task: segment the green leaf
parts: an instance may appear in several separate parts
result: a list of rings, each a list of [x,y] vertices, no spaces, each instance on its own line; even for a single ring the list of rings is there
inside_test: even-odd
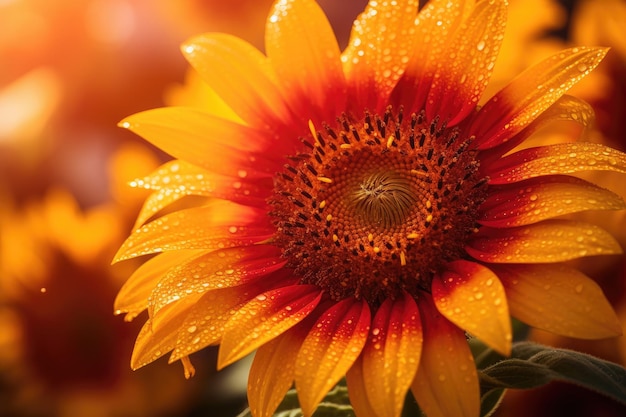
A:
[[[489,394],[491,390],[507,388],[524,389],[534,388],[555,380],[572,383],[603,394],[615,400],[626,404],[626,369],[616,364],[579,352],[563,349],[556,349],[528,342],[521,342],[514,344],[510,357],[485,367],[479,371],[483,396]]]
[[[349,401],[347,387],[345,381],[341,381],[326,395],[314,413],[312,417],[356,417]],[[290,389],[275,413],[273,417],[302,417],[303,415],[298,402],[296,390]],[[238,417],[252,417],[249,409],[245,409]]]

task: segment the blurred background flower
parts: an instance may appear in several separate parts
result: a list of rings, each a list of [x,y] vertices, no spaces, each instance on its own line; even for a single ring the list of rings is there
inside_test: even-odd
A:
[[[234,415],[244,407],[245,370],[231,369],[214,374],[215,351],[207,350],[204,357],[194,358],[198,375],[185,381],[180,368],[165,365],[165,361],[133,373],[129,367],[130,354],[139,323],[127,323],[112,315],[114,297],[134,265],[109,265],[113,254],[128,233],[145,194],[125,184],[148,173],[166,158],[134,135],[115,126],[126,115],[176,102],[204,106],[209,98],[193,88],[194,78],[178,47],[188,37],[206,31],[228,31],[262,49],[264,21],[273,0],[55,0],[0,0],[0,269],[0,416],[155,416]],[[566,45],[607,45],[613,47],[603,64],[572,93],[590,102],[596,111],[596,124],[590,139],[626,150],[622,124],[626,115],[626,38],[621,34],[626,15],[626,3],[622,0],[511,0],[509,26],[492,85],[494,92],[524,68]],[[545,389],[508,395],[500,415],[538,415],[547,395],[556,409],[568,410],[563,415],[591,415],[598,410],[611,409],[612,403],[589,392],[553,384]],[[623,256],[588,262],[586,273],[597,279],[626,322],[626,267]],[[576,349],[626,364],[626,343],[623,338],[587,344],[534,332],[530,336],[538,341]],[[352,21],[368,1],[321,0],[343,48],[347,40]],[[617,213],[604,219],[606,228],[616,234],[626,248],[625,213]],[[625,195],[626,188],[607,174],[604,185]],[[544,140],[559,141],[553,132],[545,132]]]

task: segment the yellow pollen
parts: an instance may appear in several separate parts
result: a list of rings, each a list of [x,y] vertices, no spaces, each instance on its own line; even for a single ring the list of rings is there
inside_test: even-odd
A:
[[[321,176],[322,177],[317,177],[318,180],[325,183],[329,183],[329,184],[333,182],[333,180],[327,177],[323,177]]]
[[[343,143],[345,144],[341,144],[340,147],[342,149],[349,149],[353,146],[350,144],[349,144]]]
[[[332,238],[334,242],[337,242],[339,239],[339,237],[335,234],[333,234]]]
[[[413,232],[407,235],[407,239],[417,239],[419,236],[419,234],[415,232]]]
[[[374,247],[373,250],[375,253],[379,253],[381,251],[379,247]]]
[[[410,172],[413,174],[420,176],[428,177],[428,174],[422,171],[417,170],[413,169]]]
[[[433,217],[430,213],[426,218],[426,222],[431,222],[433,219]]]
[[[387,148],[390,148],[392,145],[394,141],[394,136],[390,136],[388,139],[386,144]]]
[[[401,251],[400,254],[400,261],[402,266],[406,266],[406,255],[404,251]]]
[[[319,207],[321,209],[323,209],[326,205],[326,200],[324,200],[320,202]]]
[[[374,234],[369,233],[367,239],[368,237],[368,241],[372,242],[374,238],[373,235]]]
[[[427,209],[430,209],[432,206],[432,204],[430,200],[427,200],[425,204]]]
[[[329,214],[326,216],[326,220],[330,222],[332,220],[333,216],[330,214]]]
[[[312,121],[312,120],[309,119],[308,124],[308,126],[312,135],[316,140],[317,142],[317,135],[315,127]]]

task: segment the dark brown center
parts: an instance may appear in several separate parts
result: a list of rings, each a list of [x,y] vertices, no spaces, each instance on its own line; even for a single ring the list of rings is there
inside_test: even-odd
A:
[[[390,107],[382,116],[366,113],[360,118],[343,114],[333,126],[324,124],[319,131],[311,126],[312,137],[302,140],[308,151],[289,158],[290,162],[275,178],[275,196],[270,200],[271,212],[276,228],[275,243],[282,248],[289,265],[304,283],[320,285],[336,300],[352,295],[364,298],[373,306],[388,297],[394,297],[404,290],[416,296],[419,290],[429,291],[432,277],[441,270],[445,263],[465,256],[464,245],[469,236],[477,230],[476,219],[479,207],[486,195],[486,179],[479,176],[476,152],[467,149],[472,138],[464,138],[457,128],[448,128],[438,120],[426,121],[423,113],[404,118],[401,111],[394,113]]]

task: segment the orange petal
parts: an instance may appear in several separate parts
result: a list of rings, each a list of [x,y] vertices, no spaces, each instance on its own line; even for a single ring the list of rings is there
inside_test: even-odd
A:
[[[176,343],[177,334],[187,314],[194,304],[197,297],[190,297],[183,302],[172,304],[161,310],[161,314],[157,317],[153,317],[148,320],[142,328],[136,340],[133,352],[131,358],[131,365],[132,369],[137,369],[146,365],[166,354],[173,349]]]
[[[474,361],[463,331],[451,323],[439,314],[428,294],[418,300],[423,324],[424,338],[422,355],[417,374],[411,388],[413,394],[422,409],[428,417],[478,417],[480,410],[480,393],[478,379]]]
[[[148,307],[148,299],[160,280],[167,271],[192,257],[199,255],[200,251],[177,251],[175,252],[163,253],[152,258],[144,263],[129,277],[120,290],[114,302],[115,314],[128,313],[124,320],[129,321],[133,319],[140,313]]]
[[[262,241],[272,236],[272,228],[263,212],[251,208],[220,200],[213,200],[210,205],[178,211],[161,217],[136,230],[123,244],[114,258],[114,262],[148,254],[181,249],[198,249],[213,250],[244,245],[248,245]]]
[[[565,143],[548,146],[530,148],[519,151],[494,162],[483,171],[490,177],[490,184],[506,184],[540,176],[560,174],[568,174],[586,171],[610,171],[626,173],[626,154],[604,145],[595,143]]]
[[[380,1],[370,1],[363,13],[355,20],[348,46],[341,57],[351,90],[357,102],[367,108],[374,109],[378,111],[385,108],[388,103],[388,97],[403,73],[417,43],[415,20],[419,2],[415,0],[401,0],[396,2]]]
[[[294,147],[287,146],[291,141],[275,141],[269,133],[248,127],[229,120],[219,118],[199,109],[179,107],[167,107],[149,110],[132,115],[121,121],[119,125],[132,131],[176,158],[186,161],[222,175],[236,176],[269,176],[282,167],[278,162],[273,163],[264,155],[264,151],[269,148],[281,147],[281,151],[293,151]],[[267,166],[263,172],[258,171],[258,166]],[[256,163],[249,160],[251,155],[258,159]],[[263,164],[257,162],[262,160]]]
[[[494,229],[486,227],[482,227],[465,248],[468,254],[480,261],[496,263],[547,263],[564,261],[586,256],[622,253],[620,246],[610,234],[597,226],[588,223],[563,220],[547,220],[536,224],[506,229]]]
[[[287,391],[292,385],[294,380],[296,359],[300,347],[305,338],[308,327],[297,325],[259,348],[256,353],[251,367],[248,379],[248,400],[252,416],[258,417],[271,417],[284,398]]]
[[[150,295],[149,308],[150,314],[154,315],[164,306],[172,302],[180,300],[192,294],[200,294],[212,290],[243,285],[260,277],[264,277],[282,268],[286,262],[280,258],[280,249],[267,245],[253,245],[219,250],[204,254],[186,261],[182,261],[175,267],[170,269],[161,279]]]
[[[222,368],[242,358],[267,342],[273,339],[295,325],[311,313],[320,301],[322,293],[319,287],[311,285],[293,285],[262,293],[243,306],[239,308],[236,314],[226,323],[218,357],[218,368]]]
[[[345,109],[345,81],[340,59],[340,51],[332,28],[320,6],[312,0],[281,0],[275,2],[266,24],[265,45],[269,60],[280,80],[280,84],[291,106],[296,114],[310,114],[304,117],[305,122],[312,118],[315,122],[332,120]],[[318,118],[309,116],[312,111],[318,111]]]
[[[478,2],[470,17],[462,25],[447,45],[446,53],[438,63],[438,67],[425,105],[427,117],[432,120],[435,116],[439,116],[451,126],[460,122],[475,108],[490,79],[504,34],[506,23],[506,2],[502,0]]]
[[[593,124],[595,120],[595,114],[593,108],[587,103],[582,100],[572,96],[564,95],[557,100],[554,104],[544,111],[541,117],[535,119],[527,126],[509,140],[499,145],[481,152],[481,166],[490,167],[493,161],[497,161],[504,155],[522,143],[537,131],[557,121],[564,121],[575,122],[581,126],[580,133],[571,135],[572,142],[583,136],[587,128]]]
[[[251,126],[262,127],[280,120],[287,120],[289,115],[287,106],[278,86],[278,78],[274,72],[271,63],[258,49],[241,39],[231,35],[218,33],[208,33],[189,39],[181,48],[184,55],[204,80],[232,109],[236,113]]]
[[[428,2],[420,12],[415,20],[416,41],[413,46],[413,52],[406,69],[393,91],[391,101],[397,105],[403,105],[405,110],[409,114],[422,109],[427,97],[440,61],[443,59],[445,48],[451,37],[459,27],[464,15],[464,9],[470,9],[464,5],[471,2],[459,1],[451,2],[447,0],[434,0]]]
[[[146,200],[136,221],[135,228],[140,226],[165,207],[185,196],[191,195],[222,198],[242,204],[260,206],[264,204],[272,185],[271,180],[267,180],[266,186],[262,187],[245,178],[218,175],[185,161],[173,160],[162,165],[155,171],[149,175],[135,180],[130,183],[132,187],[155,190]]]
[[[520,75],[492,98],[480,109],[469,130],[469,134],[477,138],[475,145],[480,149],[486,149],[501,144],[520,131],[538,117],[560,97],[594,69],[604,57],[609,49],[603,48],[593,48],[577,47],[562,51],[533,66]]]
[[[379,308],[372,322],[370,336],[363,350],[363,376],[368,399],[377,416],[382,417],[400,417],[405,398],[417,370],[421,353],[422,337],[422,329],[418,307],[412,297],[405,292],[395,300],[387,299]]]
[[[552,265],[493,265],[493,270],[500,278],[507,294],[511,314],[531,326],[564,336],[587,339],[597,339],[617,336],[622,333],[620,321],[598,285],[592,280],[578,270],[560,264]]]
[[[436,277],[432,283],[432,293],[435,304],[440,313],[453,323],[472,334],[497,351],[504,355],[509,355],[511,350],[512,334],[510,318],[504,289],[498,278],[492,271],[481,265],[470,261],[458,260],[448,264],[449,270],[444,272],[441,277]]]
[[[189,355],[207,346],[219,343],[223,336],[226,323],[238,310],[242,306],[259,294],[273,288],[285,282],[278,282],[258,280],[245,285],[236,287],[210,291],[202,294],[188,311],[183,322],[178,329],[174,349],[169,359],[170,363]],[[193,295],[194,300],[197,295]]]
[[[616,194],[596,186],[588,182],[574,177],[564,176],[548,176],[550,177],[535,178],[506,186],[495,186],[491,189],[491,194],[481,206],[481,213],[478,220],[481,224],[492,227],[509,227],[525,225],[538,222],[553,217],[588,210],[618,210],[626,208],[626,203]]]
[[[310,417],[319,403],[326,394],[345,374],[359,355],[367,339],[371,317],[370,309],[365,301],[353,299],[345,299],[335,304],[324,313],[313,327],[304,342],[298,355],[296,365],[295,378],[299,401],[305,417]]]
[[[346,378],[348,389],[350,402],[356,415],[360,417],[379,417],[375,412],[371,402],[368,397],[368,396],[363,368],[363,355],[360,355],[346,374]]]

